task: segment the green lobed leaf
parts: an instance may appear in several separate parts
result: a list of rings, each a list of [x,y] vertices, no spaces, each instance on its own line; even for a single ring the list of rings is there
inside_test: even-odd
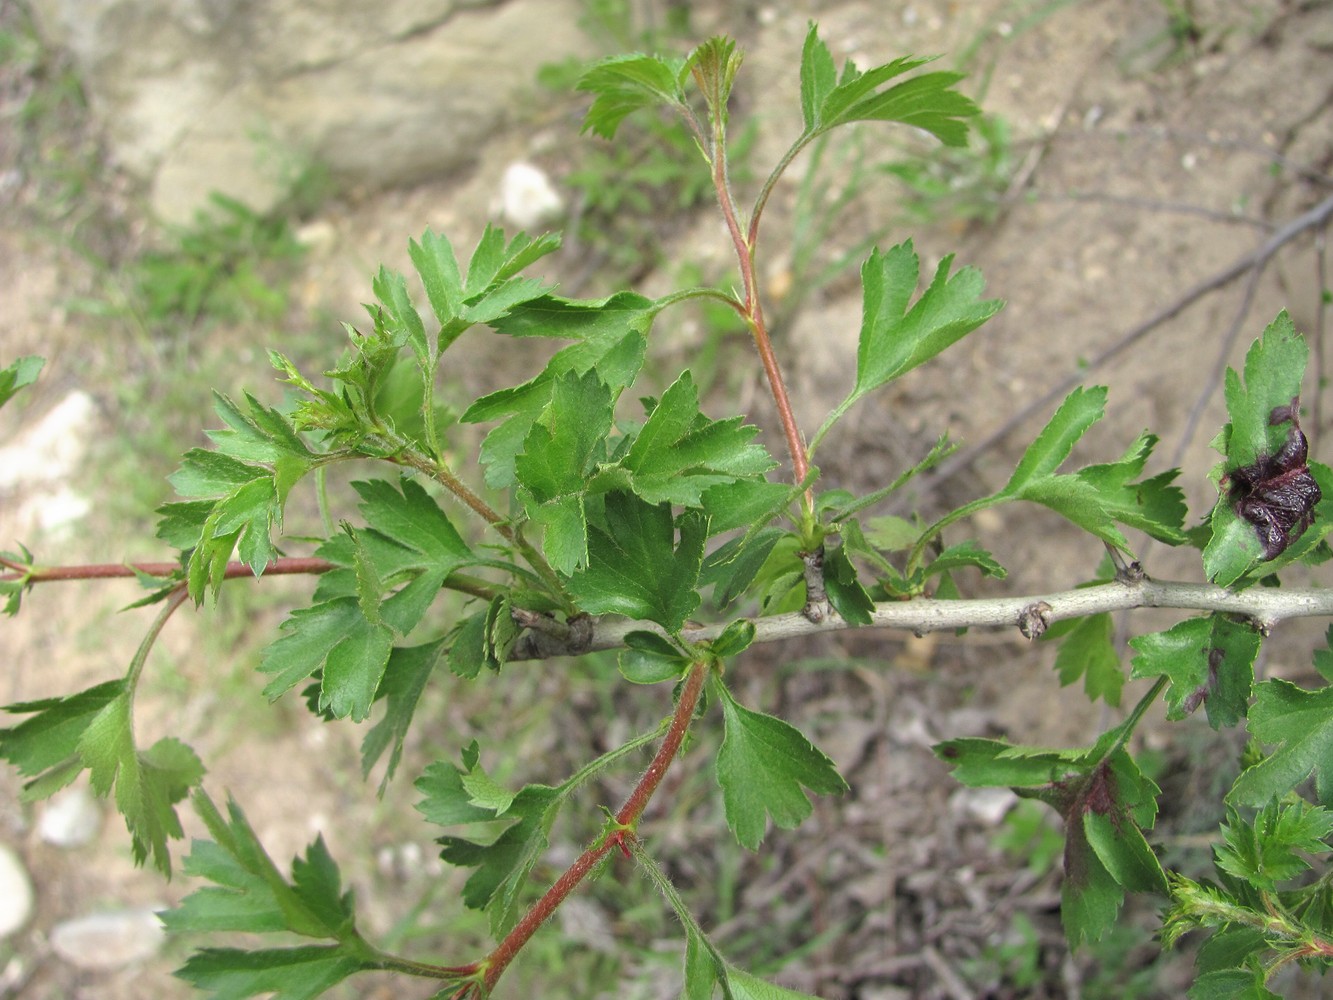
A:
[[[1333,812],[1297,799],[1293,801],[1270,800],[1251,821],[1247,821],[1233,808],[1229,808],[1227,822],[1221,827],[1225,843],[1215,849],[1216,864],[1223,871],[1261,890],[1275,891],[1278,883],[1292,879],[1311,868],[1311,864],[1297,852],[1319,855],[1328,852],[1324,840],[1333,830]]]
[[[821,112],[828,96],[838,83],[835,63],[825,43],[819,38],[816,25],[811,21],[804,41],[800,69],[800,97],[805,131],[812,134],[821,123]]]
[[[999,300],[979,300],[985,281],[975,268],[966,267],[949,277],[953,256],[943,257],[927,289],[915,303],[908,305],[918,282],[919,260],[910,240],[882,253],[876,248],[862,267],[863,315],[858,347],[855,389],[834,412],[836,417],[868,393],[929,360],[992,317],[1004,304]]]
[[[658,307],[653,301],[628,291],[597,300],[574,300],[552,295],[540,296],[513,309],[493,324],[497,331],[509,335],[565,338],[577,341],[556,353],[539,375],[521,385],[492,393],[473,402],[460,419],[466,422],[504,421],[487,435],[482,447],[481,462],[486,466],[486,483],[497,488],[507,488],[515,484],[514,463],[534,422],[539,419],[551,401],[555,379],[569,371],[579,375],[595,369],[599,378],[611,389],[614,398],[637,377],[643,363],[647,332]]]
[[[559,247],[559,236],[545,235],[534,240],[519,232],[507,246],[503,230],[487,225],[470,260],[466,277],[462,276],[453,248],[445,236],[426,230],[420,242],[409,242],[409,254],[426,290],[432,309],[441,326],[436,352],[441,353],[471,325],[492,323],[508,315],[511,310],[546,293],[550,289],[539,280],[517,277],[519,271]]]
[[[923,569],[923,577],[928,578],[933,575],[951,573],[961,568],[972,567],[977,569],[985,576],[1003,580],[1007,575],[1007,570],[997,562],[992,554],[973,539],[947,546]],[[920,529],[914,528],[906,522],[902,522],[911,538],[900,548],[907,548],[914,544],[920,535]],[[891,540],[894,536],[886,534],[890,524],[880,521],[878,538]]]
[[[569,370],[553,380],[551,401],[525,436],[522,452],[514,457],[514,473],[521,488],[519,496],[529,518],[543,526],[543,550],[554,569],[569,574],[587,563],[587,525],[584,503],[593,459],[601,455],[613,418],[613,398],[611,389],[601,381],[594,369],[581,375]]]
[[[712,604],[719,610],[726,608],[748,590],[768,560],[778,542],[788,538],[794,546],[794,536],[780,528],[768,527],[757,531],[746,545],[745,538],[733,538],[708,555],[701,572],[699,584],[700,589],[713,588]]]
[[[289,931],[306,937],[350,940],[355,937],[353,896],[350,891],[343,892],[339,870],[320,836],[310,845],[304,857],[293,860],[291,881],[284,878],[259,840],[240,806],[229,798],[225,817],[202,789],[193,796],[194,807],[204,822],[214,841],[195,841],[185,869],[216,884],[199,889],[162,916],[165,924],[174,931],[212,930],[223,929],[254,932]]]
[[[1187,512],[1182,489],[1172,485],[1180,470],[1170,470],[1140,482],[1131,482],[1140,475],[1158,440],[1155,435],[1144,432],[1117,462],[1087,466],[1075,474],[1079,482],[1094,489],[1099,506],[1115,521],[1140,530],[1159,540],[1173,545],[1186,541],[1182,526]]]
[[[1279,450],[1286,439],[1289,425],[1285,423],[1273,424],[1271,418],[1274,409],[1288,406],[1300,393],[1309,353],[1307,342],[1296,330],[1290,316],[1283,309],[1247,352],[1244,368],[1244,383],[1234,369],[1227,369],[1224,389],[1229,419],[1226,441],[1226,463],[1228,468],[1253,464],[1261,454],[1271,454]]]
[[[806,139],[839,125],[857,121],[893,121],[928,131],[948,146],[966,145],[967,121],[980,112],[974,103],[951,87],[962,79],[961,74],[940,72],[924,74],[881,90],[886,83],[930,60],[907,56],[862,72],[848,61],[839,80],[835,81],[833,60],[812,22],[806,37],[801,60],[801,101]]]
[[[385,560],[378,567],[382,574],[410,569],[420,570],[441,583],[452,572],[476,558],[437,503],[416,480],[402,476],[396,490],[391,482],[379,479],[351,484],[362,500],[359,507],[366,520],[368,529],[411,553],[414,558]]]
[[[1086,750],[1063,750],[1018,746],[1001,741],[982,738],[961,738],[942,742],[932,748],[936,756],[952,768],[954,778],[963,784],[972,787],[1033,787],[1053,783],[1077,768],[1086,754]]]
[[[1026,487],[1037,481],[1051,477],[1068,456],[1077,442],[1092,425],[1101,419],[1104,414],[1107,391],[1104,386],[1090,388],[1080,387],[1072,391],[1064,400],[1052,418],[1025,452],[1001,493],[1006,496],[1022,496]]]
[[[686,511],[679,520],[679,537],[669,504],[652,505],[631,494],[615,492],[608,494],[605,501],[605,527],[590,527],[588,566],[568,576],[568,589],[582,610],[590,614],[619,614],[634,619],[654,621],[671,633],[678,632],[699,604],[698,585],[706,533],[706,520],[696,511]]]
[[[131,694],[127,689],[110,702],[89,722],[77,741],[77,753],[89,771],[91,788],[103,798],[113,793],[117,809],[123,816],[132,839],[132,851],[136,864],[142,864],[151,856],[155,866],[169,876],[172,865],[167,841],[185,836],[174,807],[203,778],[204,768],[192,749],[174,738],[165,737],[143,752],[134,743]]]
[[[1062,889],[1062,921],[1071,946],[1100,939],[1113,924],[1126,891],[1167,891],[1166,876],[1142,832],[1154,822],[1160,790],[1121,747],[1083,773],[1069,776],[1032,793],[1056,809],[1065,820],[1066,844],[1064,859],[1065,880]]]
[[[367,620],[360,604],[354,598],[340,598],[294,610],[280,627],[285,634],[263,650],[259,671],[273,676],[263,691],[270,700],[274,700],[301,681],[322,670],[320,711],[328,710],[336,717],[350,717],[354,721],[363,721],[368,715],[393,647],[394,631],[386,624],[373,624]]]
[[[1254,686],[1255,701],[1249,712],[1248,728],[1255,739],[1275,747],[1269,755],[1240,774],[1226,798],[1230,804],[1261,807],[1271,799],[1285,794],[1314,773],[1318,800],[1323,803],[1333,802],[1333,686],[1307,691],[1279,677]]]
[[[321,457],[307,448],[286,416],[247,395],[244,406],[217,392],[214,409],[227,427],[209,432],[217,450],[192,449],[185,454],[181,467],[168,478],[181,496],[197,499],[163,505],[158,511],[162,516],[157,535],[183,549],[192,549],[186,570],[191,597],[198,603],[210,588],[216,593],[233,550],[259,576],[276,554],[271,537],[274,530],[281,530],[283,511],[291,488],[319,463]]]
[[[725,734],[716,759],[716,777],[722,789],[727,822],[740,844],[755,851],[764,838],[767,816],[780,827],[791,829],[800,824],[813,810],[805,789],[821,794],[843,793],[848,787],[831,760],[811,743],[799,730],[778,718],[743,708],[721,682],[714,686],[724,712]]]
[[[366,777],[388,749],[389,757],[379,791],[381,797],[395,773],[402,756],[403,744],[421,696],[430,677],[447,651],[444,639],[410,647],[396,647],[392,650],[376,695],[385,705],[384,715],[366,734],[361,744],[362,777]]]
[[[49,795],[76,777],[84,766],[78,759],[78,744],[89,725],[107,706],[125,694],[125,682],[119,679],[105,682],[75,694],[7,705],[3,710],[12,715],[32,716],[15,726],[0,730],[0,757],[16,767],[20,774],[36,779],[25,786],[24,798],[41,798]],[[55,785],[51,780],[58,774],[61,780]]]
[[[256,950],[252,951],[229,948],[209,948],[196,951],[175,974],[198,989],[211,991],[212,1000],[242,1000],[262,994],[276,1000],[311,1000],[358,971],[375,968],[377,964],[341,945]]]
[[[1188,1000],[1283,1000],[1280,996],[1266,988],[1266,975],[1262,969],[1238,968],[1209,972],[1199,977],[1186,994]]]
[[[549,832],[564,800],[555,789],[540,785],[528,785],[518,792],[509,808],[497,818],[513,821],[496,839],[484,844],[452,836],[440,837],[437,842],[442,846],[440,857],[450,864],[477,869],[464,885],[463,900],[468,907],[487,911],[492,934],[499,938],[511,928],[518,918],[520,893],[534,867],[549,845]],[[494,811],[486,810],[487,818],[496,818]]]
[[[588,70],[578,82],[577,89],[593,93],[595,98],[585,117],[581,132],[591,132],[611,140],[624,118],[635,111],[661,105],[682,107],[686,104],[682,83],[686,68],[683,60],[639,54],[611,56]]]
[[[18,391],[35,382],[46,360],[38,356],[22,356],[0,371],[0,407],[4,406]]]
[[[1128,641],[1137,654],[1133,659],[1131,676],[1135,678],[1166,676],[1172,681],[1166,692],[1168,719],[1177,720],[1189,715],[1202,704],[1206,707],[1209,723],[1215,729],[1236,724],[1247,715],[1254,675],[1253,667],[1261,641],[1260,635],[1250,626],[1220,614],[1183,620],[1164,632],[1135,636]]]
[[[1101,697],[1111,706],[1119,706],[1125,678],[1114,642],[1114,623],[1109,612],[1076,619],[1065,629],[1047,631],[1045,638],[1061,640],[1054,667],[1063,686],[1068,686],[1083,678],[1085,691],[1091,702]]]
[[[669,387],[651,412],[618,466],[629,473],[629,488],[650,503],[668,502],[680,505],[698,506],[706,489],[761,475],[777,466],[765,448],[751,442],[759,429],[737,417],[713,422],[699,411],[698,391],[688,370]]]
[[[739,479],[714,485],[703,491],[699,503],[709,520],[709,536],[715,535],[740,528],[766,523],[785,507],[791,488],[788,484],[758,479]]]

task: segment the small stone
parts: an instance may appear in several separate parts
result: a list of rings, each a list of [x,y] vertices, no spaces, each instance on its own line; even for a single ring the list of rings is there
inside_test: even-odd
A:
[[[101,827],[101,811],[93,795],[85,788],[80,786],[70,788],[58,794],[49,801],[37,825],[37,831],[41,840],[54,846],[70,849],[85,846],[95,839]]]
[[[8,937],[23,927],[31,917],[34,905],[34,895],[30,877],[18,856],[6,846],[0,844],[0,940]]]
[[[961,788],[951,796],[950,805],[955,813],[968,816],[988,826],[997,826],[1018,802],[1018,797],[1008,788]]]
[[[52,929],[50,936],[51,948],[60,958],[81,969],[106,970],[118,968],[150,958],[160,950],[165,940],[165,930],[155,911],[149,907],[97,913],[61,922]]]
[[[507,167],[501,180],[500,211],[505,221],[523,230],[531,230],[558,216],[563,211],[563,200],[551,183],[546,173],[537,167],[525,162],[514,162]]]

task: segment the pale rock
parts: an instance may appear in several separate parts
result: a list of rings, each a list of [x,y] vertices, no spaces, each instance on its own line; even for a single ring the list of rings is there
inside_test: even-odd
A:
[[[950,807],[957,814],[967,816],[987,826],[997,826],[1018,801],[1018,797],[1008,788],[960,788],[950,797]]]
[[[0,448],[0,466],[4,471],[6,485],[13,486],[61,482],[75,471],[83,459],[86,449],[85,443],[91,433],[96,407],[91,395],[75,389],[40,419],[22,429],[12,442]]]
[[[34,893],[30,878],[22,862],[10,848],[0,844],[0,939],[7,938],[23,927],[31,917],[34,906]]]
[[[94,970],[108,970],[118,968],[150,958],[160,950],[165,941],[165,929],[153,908],[135,908],[97,913],[60,922],[51,930],[50,941],[52,949],[61,959],[81,969]]]
[[[146,184],[155,213],[168,222],[188,223],[215,189],[263,211],[277,204],[306,165],[321,165],[343,190],[404,185],[440,177],[475,163],[479,147],[508,126],[530,121],[539,94],[534,79],[538,66],[588,52],[580,0],[385,0],[372,5],[355,0],[275,0],[258,4],[188,0],[34,0],[32,8],[42,36],[69,51],[115,163]]]
[[[563,200],[544,171],[529,163],[516,161],[507,167],[502,177],[500,193],[500,214],[507,223],[521,230],[531,231],[558,217],[563,211]]]
[[[75,786],[61,792],[49,800],[37,824],[38,835],[44,842],[67,849],[82,847],[92,842],[97,836],[101,826],[102,814],[95,797],[83,786]]]

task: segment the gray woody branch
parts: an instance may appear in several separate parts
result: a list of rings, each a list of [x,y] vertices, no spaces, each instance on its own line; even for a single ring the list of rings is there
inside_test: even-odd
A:
[[[1150,607],[1229,613],[1247,617],[1265,635],[1281,620],[1304,617],[1333,617],[1333,589],[1280,589],[1255,587],[1239,593],[1206,584],[1144,580],[1113,582],[1087,588],[1040,595],[964,600],[921,599],[877,604],[869,627],[905,630],[919,635],[944,629],[1017,627],[1028,637],[1038,637],[1052,622],[1099,613]],[[511,654],[511,661],[619,648],[630,631],[663,632],[655,623],[617,619],[595,619],[590,635],[580,635],[575,642],[562,642],[546,633],[537,644],[524,635]],[[817,624],[799,612],[754,619],[757,642],[772,642],[857,627],[833,613]],[[726,623],[685,628],[682,637],[691,643],[717,638]]]

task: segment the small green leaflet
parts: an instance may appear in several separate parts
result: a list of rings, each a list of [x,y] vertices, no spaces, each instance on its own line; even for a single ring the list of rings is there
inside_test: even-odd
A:
[[[1023,455],[1005,487],[993,496],[997,500],[1026,500],[1043,504],[1111,545],[1128,552],[1130,546],[1114,522],[1138,528],[1157,538],[1175,545],[1185,539],[1181,527],[1186,511],[1181,491],[1173,485],[1176,469],[1136,483],[1128,481],[1140,474],[1157,440],[1153,435],[1142,434],[1118,462],[1089,466],[1070,475],[1055,472],[1066,460],[1077,442],[1103,415],[1107,391],[1101,386],[1074,389]]]
[[[16,616],[20,609],[23,595],[29,585],[25,574],[13,579],[0,581],[0,594],[5,600],[0,612],[11,617]],[[20,552],[0,551],[0,557],[17,566],[32,567],[36,562],[31,552],[19,542]]]
[[[436,354],[441,353],[467,328],[476,324],[490,324],[508,315],[513,308],[542,296],[549,289],[537,279],[516,277],[521,270],[559,247],[559,237],[550,233],[534,240],[521,232],[506,246],[504,231],[488,224],[472,255],[466,278],[462,277],[451,245],[445,236],[426,230],[420,240],[409,242],[409,254],[426,290],[433,311],[441,326]],[[421,323],[406,316],[409,329],[416,330]]]
[[[639,684],[653,684],[668,680],[677,680],[689,666],[690,661],[675,644],[657,633],[646,631],[632,631],[625,636],[625,649],[618,655],[618,669],[627,681]]]
[[[778,718],[743,708],[722,683],[715,681],[712,688],[723,709],[725,724],[724,737],[716,759],[716,777],[722,789],[727,822],[741,845],[755,851],[764,838],[768,816],[781,828],[793,829],[812,813],[812,806],[805,789],[819,794],[844,793],[848,787],[831,760],[794,727]]]
[[[302,1000],[315,996],[357,971],[376,967],[373,952],[356,933],[352,893],[342,889],[339,870],[320,836],[310,845],[304,857],[293,860],[291,881],[281,875],[237,804],[229,800],[227,817],[223,816],[206,793],[198,791],[193,802],[214,840],[194,842],[184,871],[214,884],[192,892],[178,907],[163,914],[163,923],[175,933],[232,931],[255,933],[291,932],[310,938],[333,939],[333,945],[270,949],[204,949],[195,953],[176,974],[201,989],[211,990],[215,998],[239,1000],[267,992],[285,1000]]]
[[[169,875],[171,863],[167,840],[184,837],[175,807],[203,777],[204,767],[190,748],[174,738],[164,737],[146,751],[138,751],[134,743],[130,691],[123,692],[90,721],[78,742],[78,753],[89,770],[92,789],[104,798],[114,792],[117,807],[124,817],[132,839],[133,854],[136,864],[143,864],[151,854],[156,868]]]
[[[43,358],[36,356],[22,356],[0,371],[0,407],[4,406],[18,391],[35,382],[45,362]]]
[[[1291,426],[1289,422],[1270,423],[1275,409],[1289,406],[1299,395],[1308,357],[1308,344],[1296,331],[1288,313],[1282,311],[1247,352],[1243,379],[1232,369],[1226,370],[1225,391],[1229,420],[1213,444],[1226,456],[1214,473],[1220,481],[1226,473],[1255,463],[1260,455],[1275,455],[1285,442]],[[1231,586],[1262,562],[1264,548],[1252,524],[1238,515],[1232,506],[1229,489],[1220,482],[1221,490],[1210,517],[1211,535],[1203,553],[1204,568],[1208,578],[1220,586]],[[1311,546],[1327,529],[1327,510],[1316,516],[1316,523],[1296,545]],[[1326,503],[1329,498],[1327,479],[1320,485]],[[1299,554],[1288,550],[1281,559]]]
[[[366,530],[349,529],[350,544],[343,540],[321,547],[321,555],[352,567],[355,594],[342,593],[293,612],[281,627],[284,635],[265,649],[260,671],[273,675],[264,692],[272,700],[321,669],[320,710],[359,721],[368,717],[396,639],[406,636],[424,616],[448,575],[475,558],[439,507],[418,483],[405,477],[399,483],[401,494],[389,481],[377,480],[352,484],[363,499],[360,508],[367,521]],[[336,590],[342,579],[335,572],[324,593]],[[399,590],[384,598],[386,590],[402,584]]]
[[[173,738],[163,738],[146,751],[138,751],[133,740],[130,691],[122,680],[108,682],[67,697],[14,704],[4,708],[7,712],[32,716],[17,726],[0,731],[0,757],[15,765],[21,774],[34,777],[24,788],[25,799],[45,798],[74,780],[85,767],[90,770],[92,788],[102,797],[114,793],[117,809],[124,815],[131,838],[136,863],[142,864],[150,857],[162,873],[170,875],[171,863],[167,841],[184,836],[174,808],[202,778],[205,769],[191,749]]]
[[[848,555],[846,544],[837,546],[826,547],[823,566],[826,593],[830,604],[841,617],[854,624],[867,625],[871,623],[874,609],[874,602],[857,577],[857,572]]]
[[[447,652],[444,639],[420,645],[409,647],[395,647],[391,653],[375,697],[385,702],[384,716],[366,733],[361,746],[363,776],[367,776],[386,750],[390,750],[388,762],[379,789],[382,796],[401,759],[403,743],[422,693],[434,669]]]
[[[1324,841],[1333,831],[1333,813],[1299,799],[1280,802],[1272,800],[1261,809],[1251,822],[1247,822],[1234,808],[1229,808],[1227,821],[1222,828],[1225,843],[1216,849],[1216,863],[1220,869],[1262,891],[1275,891],[1279,883],[1296,877],[1312,867],[1298,852],[1317,855],[1326,853],[1328,848]]]
[[[464,423],[503,420],[484,440],[480,459],[486,467],[486,482],[494,488],[507,488],[515,484],[514,458],[522,451],[528,432],[550,404],[555,380],[569,371],[581,376],[593,369],[615,398],[635,380],[643,364],[646,336],[658,307],[652,300],[627,291],[600,300],[575,300],[547,294],[518,306],[492,324],[497,331],[511,336],[564,338],[576,341],[556,353],[537,376],[519,386],[500,390],[475,401],[460,418]]]
[[[1138,652],[1132,661],[1132,677],[1137,678],[1165,675],[1172,680],[1166,694],[1168,708],[1167,719],[1182,719],[1204,704],[1210,724],[1214,729],[1234,725],[1244,718],[1248,710],[1254,674],[1253,666],[1262,639],[1254,628],[1221,615],[1183,620],[1164,632],[1141,635],[1130,639],[1130,645]]]
[[[592,369],[581,376],[570,370],[555,378],[550,403],[529,430],[520,453],[514,458],[514,472],[520,484],[519,497],[529,518],[543,527],[543,552],[553,568],[567,574],[587,563],[587,517],[584,505],[592,463],[604,456],[605,438],[613,422],[613,397],[610,389]]]
[[[966,145],[967,120],[980,112],[975,103],[951,88],[963,78],[961,74],[945,72],[926,73],[882,90],[883,84],[926,63],[928,59],[904,57],[862,72],[849,60],[839,80],[832,57],[812,22],[804,43],[800,71],[800,96],[805,128],[802,138],[804,142],[836,126],[857,121],[895,121],[928,131],[948,146]]]
[[[1114,643],[1114,625],[1110,613],[1102,613],[1056,623],[1043,635],[1043,641],[1061,640],[1054,667],[1063,686],[1068,686],[1083,678],[1085,690],[1090,701],[1102,697],[1110,706],[1118,706],[1125,678]]]
[[[939,264],[929,286],[916,302],[909,305],[919,279],[919,259],[910,240],[882,253],[876,248],[862,266],[863,316],[858,347],[856,378],[852,392],[828,417],[816,440],[857,401],[876,389],[929,360],[995,315],[1004,303],[1000,300],[979,300],[985,281],[975,268],[966,267],[950,277],[953,255],[946,256]]]
[[[686,103],[683,85],[688,70],[684,60],[637,54],[610,57],[596,64],[579,80],[576,88],[596,95],[583,123],[582,132],[591,132],[609,140],[613,138],[621,122],[631,113],[642,108],[664,105],[681,107]]]
[[[1333,686],[1307,691],[1285,680],[1274,678],[1255,686],[1255,703],[1249,710],[1248,728],[1254,739],[1276,747],[1266,758],[1242,772],[1226,797],[1229,803],[1259,807],[1276,797],[1282,796],[1314,773],[1318,800],[1323,803],[1333,802]]]
[[[706,534],[706,520],[699,512],[686,510],[679,519],[679,535],[669,504],[652,505],[631,494],[612,492],[605,497],[605,526],[590,526],[588,565],[568,577],[568,589],[582,610],[590,614],[619,614],[634,619],[654,621],[671,633],[678,632],[700,603],[697,590]]]
[[[737,73],[744,58],[736,49],[735,41],[726,37],[714,36],[698,46],[687,58],[686,66],[702,92],[711,114],[725,122],[727,118],[727,105]]]
[[[1212,972],[1200,976],[1186,994],[1188,1000],[1284,1000],[1281,996],[1267,989],[1265,972],[1260,968],[1239,968]]]
[[[564,799],[560,791],[545,785],[527,785],[516,793],[503,792],[479,767],[476,741],[463,754],[464,769],[440,760],[430,766],[414,786],[424,795],[417,808],[430,822],[447,826],[470,823],[502,821],[508,825],[488,844],[453,836],[440,837],[441,858],[451,864],[477,869],[464,885],[463,900],[468,907],[487,910],[492,933],[499,939],[517,921],[519,895],[531,871],[547,847],[549,833]]]
[[[32,716],[15,726],[0,730],[0,757],[16,767],[20,774],[35,779],[25,784],[24,799],[43,799],[75,779],[85,766],[78,756],[78,744],[92,720],[125,692],[124,680],[112,680],[68,696],[12,704],[4,707],[4,711],[13,715]]]
[[[628,488],[648,502],[698,506],[705,490],[769,472],[776,464],[763,446],[751,443],[759,428],[745,424],[740,416],[713,422],[700,412],[697,388],[688,369],[669,387],[652,410],[618,467],[628,473]]]
[[[216,593],[233,550],[259,576],[275,554],[270,533],[282,527],[282,514],[290,489],[321,460],[305,446],[286,417],[247,394],[244,407],[222,394],[215,394],[215,409],[227,428],[209,432],[217,450],[192,449],[185,454],[181,468],[168,479],[182,497],[199,498],[183,503],[169,503],[160,508],[159,536],[182,549],[192,549],[187,568],[190,595],[198,603],[210,588]]]
[[[345,938],[354,934],[354,904],[351,892],[342,890],[339,871],[321,836],[308,847],[305,857],[293,860],[291,882],[284,878],[262,845],[237,802],[229,799],[225,818],[207,794],[200,789],[191,800],[214,840],[193,842],[192,851],[183,865],[186,873],[215,883],[191,893],[178,907],[163,914],[163,921],[172,931],[219,930],[265,933],[282,930],[313,938]]]
[[[370,958],[360,958],[340,946],[307,946],[249,951],[226,948],[209,948],[196,951],[175,974],[198,989],[211,991],[212,1000],[238,1000],[261,995],[276,1000],[312,1000],[356,972],[378,967]]]

